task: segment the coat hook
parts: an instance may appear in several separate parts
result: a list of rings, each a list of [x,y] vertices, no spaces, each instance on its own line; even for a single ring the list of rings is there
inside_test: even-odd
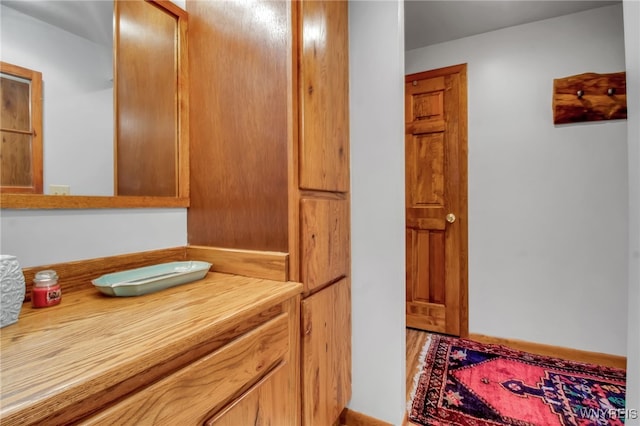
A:
[[[616,89],[614,88],[609,88],[607,91],[607,95],[610,96],[614,95],[616,91]]]
[[[584,93],[584,91],[582,90],[578,90],[576,94],[577,94],[578,99],[581,99],[583,97]]]

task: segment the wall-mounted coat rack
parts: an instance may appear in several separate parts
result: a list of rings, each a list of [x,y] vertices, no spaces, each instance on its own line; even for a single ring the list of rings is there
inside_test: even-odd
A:
[[[554,124],[560,124],[577,122],[622,119],[627,119],[626,86],[626,72],[605,74],[587,73],[558,79],[554,79],[553,110]]]

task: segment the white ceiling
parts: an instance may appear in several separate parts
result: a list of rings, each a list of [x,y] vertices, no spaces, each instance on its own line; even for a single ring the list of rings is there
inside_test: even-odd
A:
[[[504,28],[599,7],[620,3],[620,0],[501,0],[494,1],[476,0],[405,0],[405,49],[408,50]],[[113,38],[112,0],[0,0],[2,5],[10,7],[33,17],[100,44],[111,46]]]
[[[578,12],[594,8],[620,3],[620,0],[602,1],[589,0],[585,1],[571,0],[567,1],[519,0],[486,1],[482,0],[469,1],[449,0],[405,0],[405,50],[410,50],[421,47],[470,36],[508,27]]]
[[[113,0],[1,0],[1,4],[14,9],[22,13],[63,29],[69,32],[102,45],[111,46],[113,42]]]

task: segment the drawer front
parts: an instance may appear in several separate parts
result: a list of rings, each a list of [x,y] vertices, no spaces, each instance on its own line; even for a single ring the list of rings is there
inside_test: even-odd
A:
[[[350,262],[349,219],[348,200],[306,198],[301,200],[301,280],[305,287],[305,294],[311,292],[316,288],[337,279],[348,275]]]
[[[290,375],[285,363],[280,363],[261,380],[239,398],[234,401],[205,423],[204,426],[227,426],[258,425],[297,426],[297,419],[290,406],[282,398],[283,391],[289,387]]]
[[[202,424],[256,383],[281,363],[286,362],[289,349],[289,316],[285,313],[260,326],[218,350],[181,369],[102,412],[86,420],[83,424],[96,425],[101,424],[136,425],[167,425],[171,424],[190,425]]]

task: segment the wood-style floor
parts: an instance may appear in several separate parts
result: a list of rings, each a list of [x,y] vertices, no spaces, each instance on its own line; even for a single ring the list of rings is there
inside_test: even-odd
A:
[[[411,392],[413,389],[413,383],[416,373],[418,372],[419,356],[427,340],[429,333],[419,330],[407,328],[406,331],[406,379],[407,401],[409,401]],[[407,421],[405,416],[404,426],[409,426],[413,425],[420,426],[408,421]]]

